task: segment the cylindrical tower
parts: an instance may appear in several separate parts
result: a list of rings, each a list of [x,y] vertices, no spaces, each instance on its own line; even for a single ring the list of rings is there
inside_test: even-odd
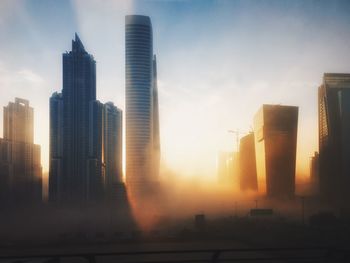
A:
[[[126,27],[125,29],[126,65],[125,75],[126,79],[126,182],[130,190],[139,192],[145,189],[152,179],[152,161],[153,139],[152,116],[153,110],[152,106],[153,94],[152,96],[153,64],[152,25],[149,17],[138,15],[130,15],[125,17]]]

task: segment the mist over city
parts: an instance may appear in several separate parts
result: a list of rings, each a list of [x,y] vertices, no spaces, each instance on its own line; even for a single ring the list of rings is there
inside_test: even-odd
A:
[[[344,0],[327,1],[223,0],[59,0],[2,0],[0,7],[0,262],[296,262],[350,262],[350,138],[350,3]]]

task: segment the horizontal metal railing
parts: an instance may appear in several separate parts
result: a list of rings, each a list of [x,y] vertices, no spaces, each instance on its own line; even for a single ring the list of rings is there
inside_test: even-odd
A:
[[[231,262],[306,262],[328,262],[332,263],[343,262],[350,262],[350,251],[331,248],[324,248],[316,247],[314,248],[248,248],[232,249],[176,250],[144,251],[127,252],[89,253],[56,254],[38,255],[4,256],[0,256],[0,262],[16,263],[47,262],[47,263],[74,262],[78,259],[82,262],[92,263],[107,262],[147,263],[175,263],[206,262],[210,263]]]

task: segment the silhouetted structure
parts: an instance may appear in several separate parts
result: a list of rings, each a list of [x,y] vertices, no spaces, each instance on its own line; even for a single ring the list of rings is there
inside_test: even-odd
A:
[[[88,157],[87,184],[87,194],[89,200],[100,200],[104,197],[105,181],[105,166],[104,143],[104,127],[105,123],[104,112],[104,106],[102,102],[95,100],[90,102],[89,113],[89,140],[88,147],[89,153]]]
[[[62,177],[63,167],[63,100],[62,93],[54,92],[50,99],[50,136],[49,141],[50,145],[49,158],[49,201],[56,201],[60,199],[60,181]]]
[[[122,165],[122,145],[123,141],[122,130],[122,111],[115,106],[112,102],[109,102],[104,105],[105,117],[105,121],[104,134],[105,132],[104,150],[106,173],[106,183],[107,187],[111,187],[116,184],[119,184],[123,182]]]
[[[88,173],[91,164],[89,155],[89,142],[91,131],[89,116],[89,109],[90,105],[96,98],[96,64],[92,55],[88,54],[77,34],[75,34],[75,40],[72,41],[72,51],[63,54],[63,84],[62,95],[54,93],[50,100],[50,160],[49,187],[49,199],[53,201],[86,201],[92,198],[89,188],[90,187]],[[97,184],[93,187],[99,187]]]
[[[240,143],[239,160],[240,166],[239,164],[240,170],[240,189],[244,191],[249,190],[258,191],[257,174],[256,165],[255,150],[254,133],[249,133],[249,134],[241,138]]]
[[[314,152],[314,156],[311,157],[310,162],[310,181],[312,185],[312,187],[317,193],[319,189],[319,156],[318,152]]]
[[[157,86],[156,59],[153,54],[152,26],[149,16],[131,15],[125,17],[126,57],[126,181],[127,185],[132,192],[137,193],[148,192],[152,190],[158,179],[159,161],[160,153],[158,103]]]
[[[34,117],[33,108],[29,106],[29,101],[15,97],[15,102],[9,102],[8,106],[4,108],[4,116],[3,120],[4,138],[0,140],[0,195],[2,203],[12,203],[16,205],[22,203],[40,203],[42,200],[42,174],[40,146],[34,143]]]
[[[237,169],[238,168],[234,166],[237,165],[237,160],[234,158],[239,158],[237,157],[237,153],[220,151],[218,154],[217,159],[217,174],[219,183],[224,184],[228,184],[232,185],[235,180],[235,173]]]
[[[63,88],[62,93],[55,92],[50,99],[50,162],[49,185],[49,200],[54,201],[81,202],[102,200],[106,195],[106,189],[113,184],[121,181],[122,175],[122,112],[110,102],[105,104],[96,100],[96,64],[93,56],[87,53],[77,33],[72,43],[72,51],[63,54]]]
[[[292,106],[270,105],[263,105],[255,116],[254,127],[257,166],[258,182],[259,191],[266,193],[268,197],[277,198],[290,198],[294,196],[295,190],[295,175],[296,153],[297,134],[298,112],[298,107]]]
[[[349,198],[350,172],[350,74],[341,74],[325,73],[323,79],[323,83],[319,88],[318,100],[319,124],[319,169],[320,191],[322,197],[327,201],[337,204],[340,208],[348,210],[350,206],[348,203]]]

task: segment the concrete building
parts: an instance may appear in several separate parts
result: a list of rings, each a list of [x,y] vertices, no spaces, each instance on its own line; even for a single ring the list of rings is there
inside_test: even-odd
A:
[[[254,122],[255,145],[259,192],[264,193],[269,197],[274,198],[292,198],[295,193],[295,177],[296,155],[297,136],[298,116],[298,107],[293,106],[271,105],[263,105],[255,116]]]
[[[62,93],[55,92],[50,99],[50,126],[49,149],[50,147],[49,156],[49,181],[48,190],[49,194],[48,197],[49,201],[54,201],[60,199],[60,180],[62,180],[63,164],[62,165],[63,159],[63,102]]]
[[[26,203],[40,203],[42,200],[42,174],[40,146],[34,144],[34,113],[27,100],[16,98],[14,102],[10,102],[7,107],[4,107],[4,116],[3,120],[4,138],[0,140],[0,197],[2,203],[11,203],[15,204]]]
[[[249,133],[249,134],[241,138],[240,143],[239,157],[240,177],[240,189],[243,191],[251,190],[252,191],[258,191],[257,175],[256,162],[255,154],[255,150],[254,133]]]

